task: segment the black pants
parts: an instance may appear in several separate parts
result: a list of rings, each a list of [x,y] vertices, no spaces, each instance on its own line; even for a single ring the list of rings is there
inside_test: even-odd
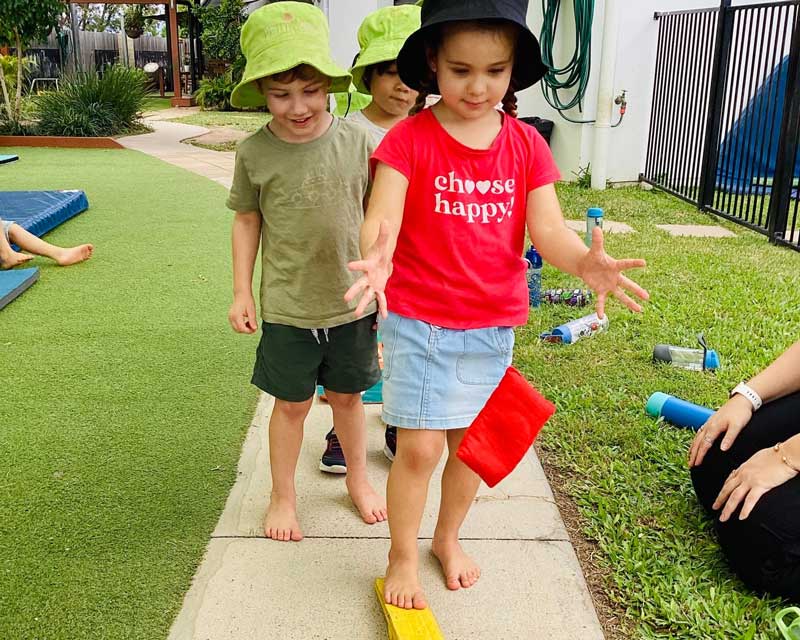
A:
[[[764,494],[745,521],[738,520],[738,510],[725,523],[719,522],[719,511],[712,513],[711,506],[731,471],[746,461],[756,452],[786,440],[800,432],[800,391],[763,406],[739,435],[727,453],[719,449],[720,437],[707,453],[701,465],[691,470],[692,479],[699,501],[714,519],[714,525],[722,548],[732,568],[747,585],[757,591],[787,598],[800,604],[800,475]]]

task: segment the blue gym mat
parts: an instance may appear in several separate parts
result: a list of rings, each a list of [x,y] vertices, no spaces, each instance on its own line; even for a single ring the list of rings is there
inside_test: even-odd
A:
[[[21,269],[0,271],[0,309],[2,309],[20,295],[37,281],[39,277],[39,268],[29,268],[27,269]]]
[[[2,154],[0,154],[0,164],[9,163],[17,160],[20,158],[16,155]]]
[[[0,191],[0,219],[15,222],[31,233],[40,237],[60,224],[86,210],[89,206],[87,198],[83,191],[75,190],[61,191]]]

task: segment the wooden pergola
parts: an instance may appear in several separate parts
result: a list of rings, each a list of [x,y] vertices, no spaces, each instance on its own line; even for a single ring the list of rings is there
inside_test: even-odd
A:
[[[191,96],[184,97],[182,93],[180,77],[179,43],[179,34],[177,8],[178,0],[165,0],[153,2],[152,0],[103,0],[103,4],[113,4],[117,5],[126,4],[161,4],[165,6],[168,28],[174,92],[174,96],[171,101],[172,106],[178,106],[182,107],[191,106],[192,102]]]

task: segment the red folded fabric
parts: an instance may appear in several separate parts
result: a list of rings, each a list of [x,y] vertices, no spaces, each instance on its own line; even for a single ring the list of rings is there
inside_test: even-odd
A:
[[[555,406],[530,385],[521,373],[513,367],[509,367],[501,381],[481,411],[469,427],[457,451],[457,456],[483,479],[491,488],[512,472],[533,443],[542,427],[555,412]]]

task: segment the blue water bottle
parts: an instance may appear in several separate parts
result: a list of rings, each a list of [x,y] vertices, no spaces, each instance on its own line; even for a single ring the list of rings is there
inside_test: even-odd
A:
[[[654,392],[647,401],[646,412],[653,417],[663,417],[665,421],[677,426],[686,427],[697,430],[713,415],[714,411],[706,407],[700,406],[661,392]]]
[[[541,278],[543,263],[542,257],[536,250],[532,244],[525,256],[527,263],[527,270],[526,274],[529,296],[529,306],[537,309],[540,305],[541,297]]]
[[[598,227],[603,228],[604,213],[602,208],[596,207],[592,207],[587,210],[586,219],[586,228],[585,243],[587,247],[592,247],[592,233],[594,227]]]

